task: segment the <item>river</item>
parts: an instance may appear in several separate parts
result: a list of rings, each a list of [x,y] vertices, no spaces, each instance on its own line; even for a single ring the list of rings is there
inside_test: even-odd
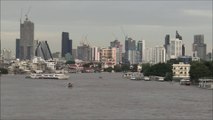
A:
[[[182,86],[177,83],[150,81],[133,81],[122,78],[122,73],[81,73],[77,74],[70,74],[69,80],[25,79],[25,75],[1,75],[1,119],[4,120],[18,119],[35,120],[66,120],[71,119],[75,120],[77,119],[81,120],[108,119],[127,119],[174,120],[211,120],[213,116],[212,99],[212,95],[213,91],[199,88],[194,86]],[[73,83],[73,88],[66,88],[69,82]]]

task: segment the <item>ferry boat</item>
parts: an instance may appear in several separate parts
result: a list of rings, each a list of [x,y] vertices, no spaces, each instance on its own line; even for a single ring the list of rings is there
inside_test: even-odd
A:
[[[53,73],[55,74],[31,74],[28,76],[26,76],[26,78],[37,79],[55,79],[66,80],[70,77],[68,75],[62,74],[57,74]]]

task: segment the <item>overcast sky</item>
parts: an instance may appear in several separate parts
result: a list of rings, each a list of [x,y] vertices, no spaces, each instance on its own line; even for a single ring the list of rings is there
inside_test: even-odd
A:
[[[95,1],[51,1],[40,2],[38,1],[1,1],[1,32],[2,48],[11,49],[15,54],[15,39],[20,37],[20,18],[25,19],[25,15],[29,10],[29,19],[34,22],[35,30],[34,36],[35,40],[47,40],[50,46],[52,52],[61,51],[61,33],[64,31],[70,33],[70,37],[73,41],[73,48],[80,44],[86,37],[91,46],[108,47],[111,41],[112,41],[116,38],[124,44],[124,34],[138,41],[144,39],[146,42],[146,47],[153,47],[157,45],[163,45],[165,36],[166,34],[170,34],[170,38],[175,38],[175,31],[178,30],[179,34],[183,37],[183,41],[186,47],[186,54],[191,55],[193,39],[194,34],[204,34],[204,40],[207,45],[207,51],[210,52],[213,44],[212,33],[212,0],[202,1],[204,0],[196,1],[161,1],[157,1],[102,1],[101,2]]]

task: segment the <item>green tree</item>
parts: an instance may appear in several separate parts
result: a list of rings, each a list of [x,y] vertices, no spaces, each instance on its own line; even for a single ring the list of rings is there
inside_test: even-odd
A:
[[[114,71],[117,72],[121,72],[122,71],[121,66],[122,65],[117,64],[119,65],[115,65],[114,67]]]
[[[153,75],[154,76],[160,76],[165,77],[167,73],[168,74],[171,74],[172,72],[172,68],[171,64],[161,63],[157,63],[159,64],[152,65],[151,67],[147,67],[145,71],[144,69],[144,75],[147,76]]]
[[[151,65],[148,63],[144,63],[146,64],[142,64],[142,68],[141,72],[144,73],[146,73],[149,68],[150,70]]]
[[[190,72],[189,70],[191,81],[194,83],[198,83],[198,79],[204,77],[211,77],[212,73],[210,72],[213,70],[209,70],[209,67],[205,66],[209,64],[208,63],[198,62],[193,62],[191,63]]]
[[[8,74],[8,70],[4,68],[0,68],[0,74]]]
[[[105,68],[104,71],[107,72],[112,72],[113,68],[111,67],[107,67],[109,68]]]
[[[130,70],[130,66],[127,64],[122,64],[121,67],[122,71],[125,71],[123,72],[128,71]]]
[[[71,61],[66,61],[65,65],[66,64],[75,64],[75,61],[73,61],[69,60]]]

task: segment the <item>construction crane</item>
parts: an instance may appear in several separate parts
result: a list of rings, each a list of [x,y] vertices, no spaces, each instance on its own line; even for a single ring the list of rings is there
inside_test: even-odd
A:
[[[128,39],[128,35],[126,34],[125,33],[123,27],[122,26],[120,27],[123,34],[124,34],[125,40]]]
[[[24,15],[26,16],[26,20],[28,20],[28,16],[30,12],[31,8],[31,5],[28,9],[27,13]]]

